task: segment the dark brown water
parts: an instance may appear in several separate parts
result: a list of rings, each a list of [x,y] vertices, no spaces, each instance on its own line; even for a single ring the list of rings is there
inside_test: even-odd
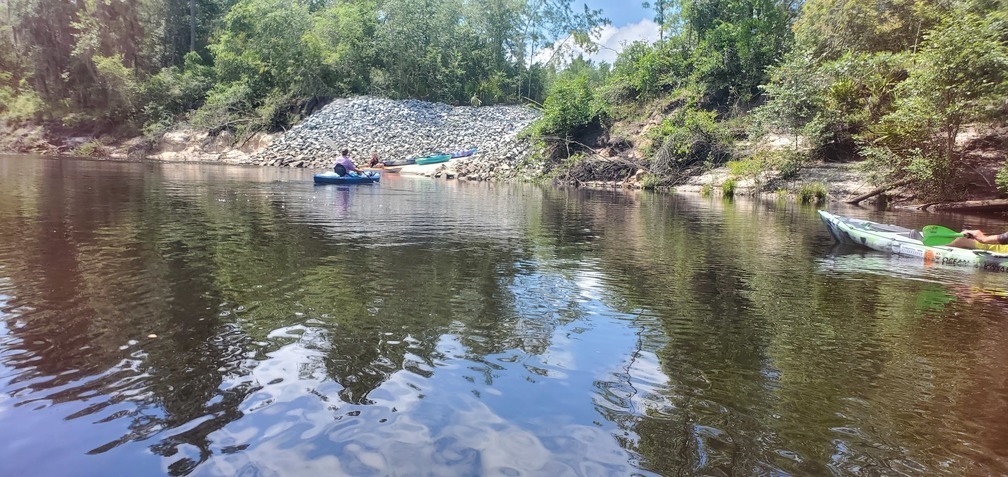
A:
[[[984,475],[1008,473],[1008,275],[939,267],[836,247],[810,207],[740,200],[733,203],[690,196],[445,182],[388,175],[379,186],[314,187],[310,171],[216,166],[141,164],[0,157],[0,475],[465,475]],[[842,213],[907,225],[935,224],[1005,229],[1004,221],[838,210]]]

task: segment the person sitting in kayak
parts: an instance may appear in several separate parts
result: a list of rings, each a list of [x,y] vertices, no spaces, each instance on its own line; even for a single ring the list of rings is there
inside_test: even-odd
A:
[[[348,149],[343,149],[341,152],[341,157],[337,159],[333,169],[336,174],[342,177],[351,173],[358,174],[361,172],[356,167],[354,163],[350,158]]]
[[[963,237],[956,238],[949,245],[954,247],[985,250],[997,253],[1008,254],[1008,232],[1003,233],[996,235],[988,235],[980,230],[963,230]]]
[[[379,155],[375,152],[373,152],[370,159],[368,167],[373,168],[383,168],[384,164],[379,160]]]

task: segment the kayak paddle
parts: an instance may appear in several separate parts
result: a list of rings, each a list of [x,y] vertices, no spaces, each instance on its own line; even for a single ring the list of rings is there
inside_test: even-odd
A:
[[[927,225],[922,228],[923,244],[927,246],[935,246],[946,245],[955,240],[956,238],[965,236],[964,234],[942,226],[936,225]]]

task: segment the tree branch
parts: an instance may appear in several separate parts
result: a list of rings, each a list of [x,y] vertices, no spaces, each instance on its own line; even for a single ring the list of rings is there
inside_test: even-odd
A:
[[[879,187],[865,194],[844,201],[849,204],[856,205],[865,200],[901,186],[907,185],[914,181],[912,178],[907,178],[896,182]]]

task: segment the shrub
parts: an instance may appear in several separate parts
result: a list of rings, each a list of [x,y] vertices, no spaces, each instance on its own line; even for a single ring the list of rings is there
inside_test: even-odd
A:
[[[737,185],[737,180],[733,177],[729,177],[723,182],[721,186],[722,192],[722,196],[726,198],[732,198],[735,196]]]
[[[828,192],[826,185],[820,182],[812,182],[814,183],[803,184],[798,190],[796,196],[799,203],[806,204],[822,205],[826,203]]]
[[[995,180],[998,190],[1004,194],[1008,194],[1008,161],[1006,161],[997,172]]]
[[[675,176],[685,168],[698,163],[711,167],[722,164],[730,158],[732,139],[727,127],[716,121],[716,113],[688,107],[684,107],[677,110],[649,133],[652,145],[645,150],[645,156],[651,156],[651,170],[662,176]]]
[[[145,135],[151,139],[156,139],[182,115],[203,105],[212,82],[212,71],[201,63],[201,59],[197,53],[191,52],[185,55],[184,66],[180,69],[176,67],[165,68],[142,83],[139,87],[141,96],[146,102],[142,108],[143,127]]]
[[[74,155],[82,157],[102,157],[106,155],[104,146],[98,141],[92,140],[84,143],[78,146],[74,149]]]
[[[45,106],[39,95],[34,90],[18,91],[0,86],[0,116],[11,121],[21,121],[29,119],[38,119],[43,111]]]
[[[869,158],[865,165],[880,184],[911,178],[916,183],[919,195],[923,198],[955,199],[964,193],[964,188],[954,182],[961,166],[960,153],[956,140],[964,124],[996,115],[1008,90],[1008,45],[1004,44],[1005,23],[994,16],[980,16],[961,10],[929,32],[919,51],[913,56],[914,64],[907,76],[894,90],[893,109],[858,138],[866,145],[863,153]]]
[[[640,180],[640,186],[644,189],[654,189],[661,185],[661,180],[656,176],[652,174],[644,174]]]
[[[783,180],[790,180],[797,176],[806,163],[807,159],[807,155],[791,150],[779,151],[776,157],[775,166],[779,173],[778,179]]]
[[[601,105],[595,96],[586,74],[560,75],[552,86],[550,92],[543,105],[543,114],[533,128],[532,134],[542,136],[572,137],[582,128],[596,120],[602,112]]]
[[[731,174],[741,179],[752,181],[756,192],[761,191],[764,185],[764,179],[773,171],[777,171],[777,177],[772,180],[785,181],[794,178],[805,164],[806,156],[802,153],[787,148],[787,150],[761,151],[741,159],[730,161],[726,164]]]
[[[251,88],[241,82],[218,84],[211,90],[204,105],[193,115],[192,121],[195,126],[213,131],[219,131],[225,129],[234,129],[241,124],[246,124],[250,121],[245,117],[252,108],[251,103],[253,101]]]
[[[762,189],[762,179],[765,173],[769,171],[771,167],[767,155],[761,154],[757,154],[738,160],[728,161],[727,166],[732,176],[736,176],[744,180],[748,179],[752,181],[754,185],[754,191],[758,191]]]
[[[701,188],[700,193],[702,197],[708,197],[712,194],[714,187],[712,183],[705,183]]]
[[[95,55],[93,59],[97,73],[104,90],[104,101],[102,114],[113,120],[135,119],[135,114],[139,108],[137,104],[139,91],[139,84],[134,70],[126,66],[123,55],[119,54],[111,56],[105,56]]]
[[[682,85],[691,72],[691,65],[689,61],[689,49],[684,39],[676,37],[654,45],[639,41],[627,45],[613,63],[612,71],[603,88],[601,94],[609,104],[618,105],[638,99],[648,99],[656,97],[663,92],[670,91]]]

